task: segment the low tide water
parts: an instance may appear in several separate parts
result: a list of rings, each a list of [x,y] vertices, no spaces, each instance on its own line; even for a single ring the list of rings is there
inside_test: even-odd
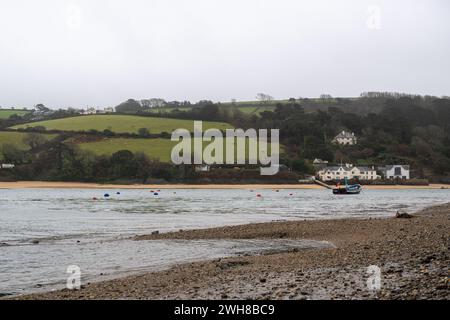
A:
[[[412,212],[429,206],[449,202],[450,190],[366,190],[358,196],[332,196],[329,190],[228,190],[162,190],[156,195],[146,190],[31,189],[0,190],[0,294],[17,294],[61,288],[66,284],[68,266],[75,265],[81,268],[83,283],[142,271],[163,269],[175,264],[247,253],[259,253],[268,250],[279,250],[330,246],[328,243],[306,240],[299,241],[285,240],[205,240],[187,241],[177,240],[137,241],[130,240],[131,236],[157,231],[162,232],[259,222],[287,220],[375,217],[393,215],[397,210],[402,209]],[[105,192],[109,194],[109,198],[104,197]]]

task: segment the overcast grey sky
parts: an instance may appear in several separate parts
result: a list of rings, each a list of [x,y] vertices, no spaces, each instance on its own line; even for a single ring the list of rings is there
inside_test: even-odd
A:
[[[51,107],[115,105],[128,98],[146,98],[159,97],[169,100],[191,100],[210,99],[215,101],[252,100],[258,92],[268,93],[276,98],[311,97],[326,93],[336,96],[355,96],[364,91],[396,91],[421,94],[450,95],[450,0],[372,0],[316,0],[312,1],[288,0],[41,0],[0,0],[0,106],[31,106],[37,103],[43,103]]]

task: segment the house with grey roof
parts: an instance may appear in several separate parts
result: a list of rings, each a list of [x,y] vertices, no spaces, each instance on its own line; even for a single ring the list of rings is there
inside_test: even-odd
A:
[[[345,130],[341,132],[332,140],[332,143],[343,145],[356,145],[357,143],[357,138],[353,132],[346,132]]]
[[[377,168],[379,169],[385,179],[400,179],[405,180],[410,179],[410,166],[408,165],[387,165],[385,166]]]
[[[315,171],[318,171],[328,166],[328,161],[327,161],[320,159],[316,158],[313,162],[313,166],[315,169]]]

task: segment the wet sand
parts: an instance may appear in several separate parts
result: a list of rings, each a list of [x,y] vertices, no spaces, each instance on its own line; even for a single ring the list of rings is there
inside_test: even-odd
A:
[[[0,182],[0,189],[27,189],[40,188],[44,189],[53,188],[80,189],[162,189],[160,190],[167,189],[324,189],[323,187],[316,184],[232,184],[162,184],[158,185],[142,184],[102,184],[94,183],[72,182],[58,182],[36,181],[19,181],[17,182]],[[364,186],[364,189],[441,189],[445,188],[450,189],[450,185],[440,184],[431,184],[427,186],[386,185],[382,185]]]
[[[135,241],[150,241],[154,239],[276,239],[283,238],[325,240],[333,243],[336,248],[298,250],[250,256],[243,256],[179,265],[165,271],[148,273],[84,285],[80,291],[66,290],[18,297],[18,299],[450,299],[450,203],[423,210],[413,215],[411,219],[386,218],[374,219],[347,219],[265,223],[161,234],[137,237]],[[377,265],[381,271],[381,290],[370,290],[367,285],[368,276],[367,267]]]

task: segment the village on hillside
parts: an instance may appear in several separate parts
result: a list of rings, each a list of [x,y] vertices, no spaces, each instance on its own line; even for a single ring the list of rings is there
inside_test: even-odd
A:
[[[324,182],[341,181],[345,179],[363,181],[386,180],[403,180],[405,181],[410,179],[410,166],[402,164],[380,165],[360,166],[348,163],[330,164],[328,161],[317,158],[312,162],[316,173],[314,179],[318,179]],[[349,145],[356,145],[358,140],[356,135],[352,132],[342,131],[331,142],[344,146]]]
[[[32,108],[0,108],[0,179],[11,180],[57,179],[100,182],[121,181],[145,183],[158,183],[183,182],[208,184],[215,183],[222,184],[267,183],[296,184],[322,182],[330,185],[344,182],[364,184],[378,184],[427,185],[431,183],[448,183],[450,169],[447,126],[449,99],[445,98],[384,93],[381,97],[369,97],[365,94],[351,99],[326,97],[314,98],[292,98],[276,101],[268,95],[258,94],[255,101],[214,102],[206,100],[196,102],[182,101],[167,101],[157,98],[139,100],[129,99],[113,107],[62,108],[53,109],[39,103]],[[223,130],[234,128],[279,128],[281,150],[277,174],[270,177],[260,175],[258,167],[247,162],[237,165],[218,163],[214,164],[174,165],[170,160],[172,146],[171,133],[178,128],[190,128],[195,120],[202,120],[208,128]],[[125,166],[123,158],[136,167]],[[52,166],[55,161],[59,163],[58,167]]]

